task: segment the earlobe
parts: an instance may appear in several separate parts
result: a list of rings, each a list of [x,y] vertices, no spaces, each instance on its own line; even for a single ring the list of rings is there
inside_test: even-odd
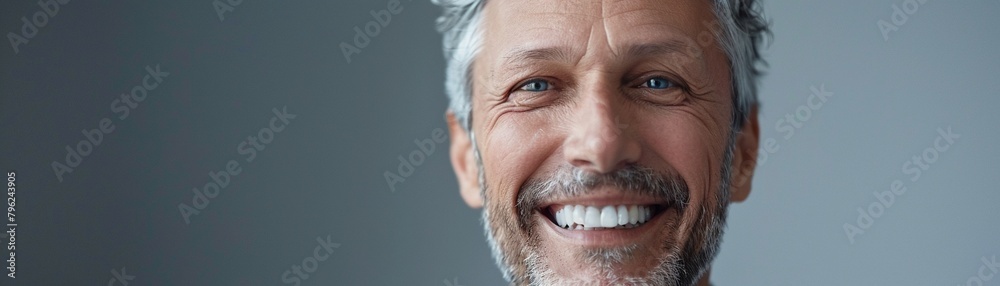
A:
[[[483,206],[483,199],[478,180],[478,167],[474,156],[471,139],[468,133],[461,125],[453,113],[449,110],[446,115],[446,118],[449,129],[451,145],[450,146],[450,159],[457,178],[460,194],[465,202],[472,208],[479,208]]]
[[[742,202],[748,197],[751,189],[752,179],[756,165],[759,142],[759,128],[757,116],[757,108],[753,107],[747,119],[744,123],[736,139],[731,169],[730,202]]]

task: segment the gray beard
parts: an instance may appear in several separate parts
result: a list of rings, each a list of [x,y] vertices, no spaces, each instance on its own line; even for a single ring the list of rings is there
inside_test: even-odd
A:
[[[725,226],[729,201],[729,192],[734,141],[738,131],[734,128],[730,135],[724,155],[720,182],[716,200],[715,213],[703,206],[700,211],[701,215],[694,224],[692,238],[702,238],[701,245],[693,244],[700,242],[695,239],[682,246],[665,241],[661,247],[667,255],[658,259],[658,264],[644,275],[639,277],[623,277],[617,273],[616,269],[625,262],[643,253],[636,253],[637,245],[589,250],[581,257],[587,264],[596,266],[604,280],[611,284],[687,286],[695,284],[710,266],[718,251]],[[491,209],[487,194],[487,183],[480,153],[475,140],[475,134],[470,132],[475,159],[478,166],[478,173],[484,205],[482,219],[485,232],[492,254],[505,279],[515,285],[581,285],[581,281],[577,281],[556,275],[538,252],[539,238],[529,234],[525,245],[515,245],[516,238],[507,237],[515,234],[503,228],[521,227],[522,233],[533,234],[536,226],[529,214],[534,210],[533,206],[525,206],[526,202],[522,198],[518,198],[519,217],[516,225],[509,219],[502,219],[495,222],[491,220]],[[577,174],[574,182],[550,180],[546,185],[549,191],[556,187],[576,186],[576,192],[588,183]],[[623,176],[632,180],[625,184],[629,187],[656,185],[647,181],[649,176]],[[686,183],[684,187],[685,196],[681,197],[673,196],[674,199],[684,199],[682,206],[687,204]],[[572,194],[575,190],[571,188],[566,193]]]
[[[643,255],[642,251],[636,254],[638,247],[634,245],[614,248],[607,248],[587,250],[582,260],[600,270],[600,274],[609,284],[682,286],[694,285],[709,267],[719,248],[725,224],[725,209],[720,209],[721,213],[710,220],[702,234],[706,239],[704,245],[698,250],[689,244],[683,252],[680,246],[667,243],[661,246],[668,255],[660,258],[657,265],[641,277],[620,276],[616,271],[623,262],[630,260],[636,255]],[[537,250],[537,238],[532,237],[525,247],[527,255],[524,261],[526,269],[524,275],[517,275],[514,270],[512,257],[507,255],[489,225],[489,212],[484,209],[483,216],[486,235],[493,256],[505,279],[516,285],[587,285],[582,281],[564,278],[555,274]]]

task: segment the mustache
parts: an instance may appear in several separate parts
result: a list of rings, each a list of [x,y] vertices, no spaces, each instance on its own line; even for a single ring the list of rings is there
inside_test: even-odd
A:
[[[615,188],[627,193],[654,198],[677,208],[682,211],[686,208],[689,197],[688,185],[684,179],[675,173],[664,174],[653,169],[635,164],[630,164],[611,173],[597,174],[570,166],[560,167],[547,178],[534,178],[527,181],[522,187],[517,199],[517,207],[520,218],[521,227],[528,231],[532,225],[531,218],[533,210],[537,209],[543,201],[553,198],[566,198],[585,195],[602,186]]]

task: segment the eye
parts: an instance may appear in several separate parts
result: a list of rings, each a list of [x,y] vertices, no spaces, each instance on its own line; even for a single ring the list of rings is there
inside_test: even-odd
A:
[[[683,104],[687,98],[688,92],[687,85],[680,79],[671,79],[675,77],[661,74],[655,74],[646,76],[637,77],[637,81],[633,81],[633,88],[629,89],[633,91],[634,98],[643,100],[650,103],[661,106],[674,106]]]
[[[671,88],[677,85],[669,80],[662,77],[654,77],[647,80],[640,85],[640,87],[655,89],[666,89]]]
[[[540,79],[532,79],[520,86],[518,90],[533,92],[538,92],[545,91],[550,89],[550,82]]]

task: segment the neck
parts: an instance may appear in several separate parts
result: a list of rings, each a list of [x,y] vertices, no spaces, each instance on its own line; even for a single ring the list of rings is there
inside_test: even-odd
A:
[[[707,269],[695,285],[698,286],[710,286],[709,279],[711,269]]]

